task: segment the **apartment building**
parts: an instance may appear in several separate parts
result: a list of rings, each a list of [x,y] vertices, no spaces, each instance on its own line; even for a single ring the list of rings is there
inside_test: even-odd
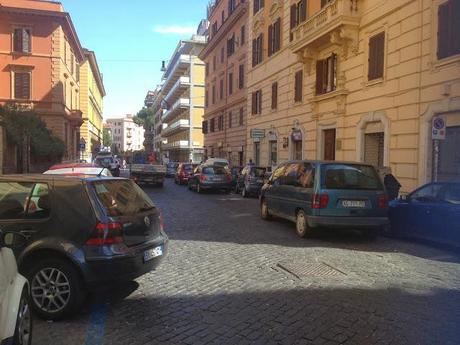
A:
[[[128,114],[123,118],[114,118],[106,119],[106,124],[107,128],[109,128],[112,135],[112,151],[122,153],[137,151],[144,149],[144,128],[134,123],[133,119],[133,115]]]
[[[33,109],[46,124],[49,129],[65,143],[66,150],[64,159],[76,159],[79,155],[78,149],[80,138],[80,126],[83,122],[80,106],[80,66],[85,60],[85,55],[69,14],[65,12],[61,4],[48,1],[30,0],[2,0],[0,4],[0,104],[13,103]],[[18,164],[18,157],[16,147],[8,142],[2,134],[3,154],[2,164],[4,172],[15,172]]]
[[[100,150],[102,145],[103,127],[103,98],[106,94],[101,73],[98,66],[96,56],[94,52],[84,48],[85,61],[80,68],[80,110],[82,111],[83,123],[80,129],[80,144],[84,144],[84,150],[81,150],[81,158],[91,162],[93,158]]]
[[[248,150],[256,161],[263,165],[271,165],[283,160],[298,159],[359,160],[379,166],[389,166],[403,185],[402,190],[406,192],[428,181],[460,179],[460,152],[457,148],[460,144],[460,42],[454,28],[459,24],[460,4],[459,0],[411,0],[391,1],[369,0],[312,0],[308,1],[250,0],[249,29],[251,63],[248,76],[248,107],[251,111],[247,129]],[[447,127],[441,131],[445,138],[441,140],[433,140],[432,120],[441,118]],[[435,165],[433,152],[438,150],[440,155]]]
[[[207,12],[210,25],[208,43],[199,56],[205,63],[206,86],[205,95],[205,109],[203,125],[205,156],[226,158],[235,166],[242,166],[246,161],[246,150],[247,96],[246,83],[248,43],[247,39],[249,6],[247,1],[241,0],[213,0],[209,3]]]
[[[203,146],[202,121],[204,112],[205,66],[198,56],[206,42],[206,22],[203,21],[197,33],[189,40],[180,40],[165,69],[163,76],[163,82],[158,100],[158,117],[160,121],[154,123],[156,127],[158,123],[161,139],[157,142],[161,144],[161,153],[163,157],[168,157],[170,161],[189,161],[200,162],[203,158],[204,153]]]

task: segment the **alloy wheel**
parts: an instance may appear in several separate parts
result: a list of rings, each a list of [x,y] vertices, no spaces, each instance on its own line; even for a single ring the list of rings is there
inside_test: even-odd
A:
[[[33,300],[36,306],[41,310],[48,313],[58,313],[66,307],[70,300],[71,292],[69,279],[63,272],[56,268],[48,267],[37,272],[33,278],[31,286],[31,291]]]
[[[28,297],[25,293],[21,299],[18,316],[18,322],[17,339],[19,345],[29,345],[31,341],[32,326],[32,322],[31,313],[29,306]]]
[[[303,211],[299,211],[297,215],[296,222],[296,229],[297,233],[300,237],[304,237],[306,235],[307,231],[307,225],[305,215]]]

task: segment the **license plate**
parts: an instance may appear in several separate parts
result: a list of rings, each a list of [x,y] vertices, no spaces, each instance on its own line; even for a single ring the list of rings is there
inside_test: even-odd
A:
[[[164,255],[163,254],[163,250],[162,246],[160,246],[148,250],[144,252],[144,262],[146,262],[151,260],[156,257]]]
[[[346,208],[365,208],[366,204],[365,201],[344,200],[343,200],[342,202],[342,206]]]

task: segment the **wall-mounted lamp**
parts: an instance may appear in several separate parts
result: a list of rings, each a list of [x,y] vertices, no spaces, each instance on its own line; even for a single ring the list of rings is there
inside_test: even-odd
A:
[[[162,72],[166,72],[166,63],[163,59],[162,64],[162,66],[160,70]]]

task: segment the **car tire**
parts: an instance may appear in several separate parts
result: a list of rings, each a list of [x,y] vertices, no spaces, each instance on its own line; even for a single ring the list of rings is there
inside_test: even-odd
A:
[[[265,199],[263,199],[261,203],[261,218],[264,220],[271,220],[272,218],[272,217],[269,211],[268,206]]]
[[[12,345],[31,345],[32,341],[33,320],[30,308],[30,299],[28,289],[27,287],[24,287],[21,296],[20,301],[16,323],[14,336]]]
[[[296,218],[296,232],[298,236],[302,238],[311,235],[311,229],[308,225],[307,219],[304,211],[300,209],[297,213]]]
[[[60,320],[76,312],[77,308],[80,307],[86,296],[81,276],[75,267],[70,263],[62,259],[57,258],[55,259],[45,259],[33,264],[26,274],[31,286],[31,294],[30,303],[33,311],[40,317],[46,320]],[[41,297],[45,293],[53,295],[50,297]]]

